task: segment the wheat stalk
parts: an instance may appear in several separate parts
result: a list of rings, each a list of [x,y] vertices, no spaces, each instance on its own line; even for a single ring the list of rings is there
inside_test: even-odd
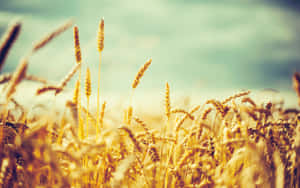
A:
[[[17,85],[25,78],[28,65],[28,60],[27,58],[23,58],[19,64],[11,79],[7,88],[6,95],[6,99],[8,100],[12,95],[15,91]]]
[[[72,115],[73,121],[74,119],[76,126],[78,122],[78,111],[77,104],[73,102],[69,101],[67,101],[66,104],[67,107],[69,107]]]
[[[180,170],[180,169],[187,161],[187,160],[197,153],[202,151],[206,151],[206,148],[204,148],[199,146],[194,148],[193,148],[190,150],[186,152],[185,153],[180,159],[175,168],[176,171]]]
[[[77,79],[76,83],[73,96],[73,104],[74,102],[77,106],[78,102],[79,94],[80,90],[79,92],[80,86],[80,84],[78,80]]]
[[[191,119],[192,120],[194,120],[194,116],[190,114],[190,113],[183,109],[173,109],[173,111],[172,109],[170,113],[175,113],[173,114],[180,113],[187,115],[187,117]]]
[[[233,100],[232,102],[233,108],[232,108],[235,114],[236,119],[238,124],[240,124],[242,120],[241,116],[238,110],[238,108],[235,102]]]
[[[131,124],[132,114],[133,114],[133,110],[132,106],[129,106],[127,110],[127,114],[126,118],[127,122],[126,122],[129,126]]]
[[[176,130],[175,128],[176,132],[178,132],[184,122],[189,116],[188,114],[185,114],[178,122],[176,125]],[[197,111],[200,107],[198,104],[197,106],[196,106],[193,108],[188,112],[190,115]]]
[[[52,90],[55,91],[55,95],[56,95],[63,91],[63,90],[67,84],[79,68],[80,68],[81,64],[76,64],[63,80],[56,86],[52,85],[44,86],[38,89],[37,88],[36,95],[39,95],[45,92],[52,91]]]
[[[151,143],[149,147],[148,151],[150,155],[151,160],[154,162],[156,162],[160,160],[160,159],[157,148],[156,148],[154,144],[155,144],[155,137],[150,131],[147,126],[145,122],[137,117],[132,118],[144,129],[146,133],[151,139]]]
[[[26,74],[24,79],[26,80],[38,82],[43,84],[47,84],[49,82],[45,79],[34,75],[30,75]],[[13,75],[12,73],[4,73],[6,74],[2,74],[0,77],[0,84],[6,83],[6,82],[10,81]]]
[[[150,156],[152,162],[156,162],[160,161],[160,157],[158,153],[158,151],[154,144],[150,144],[149,148],[149,152]]]
[[[98,43],[99,61],[98,78],[98,82],[97,97],[97,101],[96,118],[96,128],[97,126],[96,137],[98,138],[100,132],[99,131],[100,121],[99,117],[100,105],[100,87],[101,63],[101,57],[104,46],[104,18],[102,18],[99,24],[98,39]]]
[[[127,172],[133,163],[135,159],[135,156],[133,155],[130,156],[126,157],[128,158],[122,160],[116,170],[113,175],[113,179],[111,185],[112,188],[117,188],[122,187],[121,181],[122,182],[123,178],[124,179]]]
[[[145,122],[139,118],[137,117],[133,117],[133,118],[145,131],[148,135],[149,136],[151,136],[150,130],[148,128]]]
[[[81,111],[82,109],[83,113],[88,114],[89,118],[89,120],[90,120],[94,123],[96,123],[96,120],[93,115],[89,112],[88,112],[86,108],[82,106],[81,109],[82,107]]]
[[[153,133],[152,134],[144,121],[137,117],[133,117],[133,118],[138,124],[139,125],[145,130],[146,135],[150,138],[151,138],[151,143],[154,144],[155,144],[155,137]]]
[[[77,71],[79,68],[80,70],[81,64],[79,63],[75,65],[74,65],[70,72],[66,75],[64,79],[58,84],[57,88],[59,88],[59,90],[57,90],[56,95],[60,93],[62,90],[63,92],[63,90],[67,84],[71,79]]]
[[[118,129],[120,129],[125,131],[128,135],[131,140],[135,146],[136,149],[140,152],[142,152],[142,148],[141,148],[139,143],[136,139],[132,131],[128,127],[124,126],[123,126]]]
[[[245,103],[249,103],[255,108],[256,107],[256,103],[249,97],[246,97],[242,99],[242,102]]]
[[[234,95],[230,96],[223,101],[222,100],[222,105],[226,104],[226,103],[230,102],[230,101],[235,99],[249,94],[251,92],[249,91],[243,91],[245,92],[241,92]]]
[[[88,67],[86,72],[85,87],[85,92],[87,99],[87,105],[86,120],[86,134],[88,135],[86,135],[88,138],[89,122],[89,114],[88,116],[89,110],[89,102],[91,94],[91,81],[90,70]]]
[[[56,29],[50,33],[46,35],[40,40],[36,42],[33,46],[32,51],[32,53],[34,53],[41,49],[42,48],[50,42],[56,37],[68,29],[73,25],[72,20],[69,20],[67,21]]]
[[[5,73],[1,75],[0,78],[0,84],[6,83],[7,82],[11,80],[13,74],[9,73]]]
[[[25,76],[25,78],[26,80],[38,82],[44,84],[48,84],[48,81],[45,79],[41,77],[33,75],[29,75],[29,74]]]
[[[53,91],[55,91],[55,93],[60,92],[58,87],[56,86],[48,85],[50,86],[44,86],[40,88],[37,89],[36,94],[36,95],[40,95],[46,92]]]
[[[207,108],[203,113],[201,117],[201,120],[206,120],[208,115],[212,110],[212,108]]]
[[[106,105],[106,101],[104,101],[101,107],[100,116],[99,121],[100,125],[100,129],[104,128],[103,127],[103,122],[104,116]]]
[[[79,125],[78,132],[78,136],[81,140],[84,139],[84,131],[83,124],[81,116],[81,93],[80,95],[81,87],[81,66],[79,66],[79,71],[78,80],[79,84],[78,89],[79,87],[78,104],[77,102],[78,108],[78,117]],[[78,28],[76,25],[73,29],[74,41],[74,47],[76,63],[79,64],[81,64],[81,52],[79,38],[79,33]]]
[[[211,99],[213,100],[209,100],[205,103],[207,104],[211,104],[216,108],[217,112],[219,112],[223,118],[226,114],[228,112],[225,110],[225,106],[222,105],[222,103],[216,100],[215,100]]]
[[[1,40],[0,49],[0,71],[1,71],[5,62],[6,58],[7,57],[10,50],[14,43],[17,39],[21,30],[21,22],[14,22],[9,28],[3,36]]]
[[[165,110],[166,122],[166,126],[162,126],[161,131],[164,138],[169,131],[170,123],[171,106],[170,103],[170,88],[168,82],[166,82],[165,87]],[[167,155],[167,160],[166,164],[168,165],[171,159],[171,154],[174,147],[173,143]],[[160,154],[162,157],[163,153],[163,152],[165,145],[164,143],[160,149]],[[166,167],[164,176],[166,177],[166,181],[168,181],[167,177],[168,171],[168,167],[167,169]]]

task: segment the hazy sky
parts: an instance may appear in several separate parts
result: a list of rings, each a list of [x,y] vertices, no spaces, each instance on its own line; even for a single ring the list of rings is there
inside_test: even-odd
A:
[[[206,0],[153,0],[149,1],[133,0],[110,0],[96,1],[54,0],[50,1],[40,0],[0,0],[0,34],[3,34],[11,20],[18,19],[22,20],[23,24],[21,35],[12,50],[4,68],[4,72],[13,71],[18,62],[19,58],[29,50],[33,42],[39,39],[69,18],[73,18],[79,29],[82,49],[83,63],[91,68],[92,79],[96,88],[98,57],[96,45],[96,38],[99,20],[103,17],[105,18],[105,46],[103,54],[102,81],[103,90],[116,92],[123,91],[128,91],[132,81],[138,69],[149,57],[153,57],[153,63],[139,85],[141,90],[163,90],[165,81],[169,81],[173,89],[200,91],[212,89],[220,89],[243,88],[256,89],[271,88],[279,90],[291,90],[291,76],[296,70],[300,71],[300,20],[299,3],[295,4],[291,0],[289,4],[282,4],[287,1],[247,0],[233,1],[220,0],[216,1]],[[30,63],[29,72],[58,82],[75,63],[73,44],[73,31],[70,29],[34,56]]]

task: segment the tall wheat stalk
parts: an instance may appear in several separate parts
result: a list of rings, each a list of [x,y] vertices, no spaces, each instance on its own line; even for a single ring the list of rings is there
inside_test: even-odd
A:
[[[145,61],[147,62],[142,66],[141,66],[134,79],[132,83],[132,89],[130,97],[129,105],[126,111],[124,118],[126,124],[130,125],[133,112],[132,104],[133,102],[133,97],[135,89],[136,89],[140,82],[140,80],[143,76],[145,72],[151,64],[152,62],[152,58],[148,59],[150,60]]]
[[[98,43],[99,61],[98,78],[97,98],[97,102],[96,117],[96,138],[97,140],[100,133],[100,99],[100,83],[101,65],[101,60],[102,53],[104,46],[104,18],[102,18],[99,25],[98,38]]]
[[[79,90],[78,97],[78,104],[77,102],[78,110],[78,125],[79,123],[78,135],[79,139],[84,139],[84,131],[83,124],[81,116],[81,65],[79,68],[78,85]],[[76,25],[74,28],[74,45],[75,53],[76,63],[81,64],[82,59],[81,54],[80,44],[79,39],[79,33],[78,28]]]

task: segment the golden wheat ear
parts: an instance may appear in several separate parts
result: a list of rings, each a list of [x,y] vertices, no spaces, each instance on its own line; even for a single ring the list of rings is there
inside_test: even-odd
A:
[[[21,22],[14,22],[9,28],[4,35],[1,40],[0,47],[0,71],[1,71],[5,62],[6,58],[7,57],[10,50],[14,43],[18,37],[21,30]]]
[[[91,79],[90,70],[88,67],[86,71],[85,87],[85,91],[86,97],[90,97],[91,93]]]
[[[132,88],[135,89],[137,87],[140,82],[140,80],[143,76],[145,72],[151,64],[152,62],[152,58],[150,58],[139,70],[135,77],[135,78],[132,84]]]
[[[168,120],[170,119],[171,110],[170,101],[170,88],[168,82],[166,82],[165,89],[165,114]]]
[[[106,105],[106,101],[104,101],[101,107],[100,118],[99,123],[100,121],[100,127],[102,130],[103,126],[103,122],[105,111]]]
[[[99,24],[98,39],[98,51],[101,52],[103,51],[104,45],[104,18],[102,18]]]
[[[78,80],[77,79],[74,91],[73,99],[73,103],[77,105],[78,104],[79,90],[80,85],[78,84],[80,84]]]
[[[81,63],[82,58],[81,56],[81,52],[79,38],[79,31],[77,26],[76,25],[73,29],[74,35],[74,43],[75,55],[76,61],[77,63]]]

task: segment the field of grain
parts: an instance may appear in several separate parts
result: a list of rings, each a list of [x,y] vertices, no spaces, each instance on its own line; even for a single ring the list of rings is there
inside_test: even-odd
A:
[[[126,109],[115,109],[111,113],[120,115],[113,116],[105,114],[110,105],[101,99],[101,64],[104,47],[104,18],[99,23],[98,39],[99,65],[97,85],[97,91],[92,91],[90,70],[81,70],[82,61],[78,27],[74,26],[74,39],[75,59],[74,66],[60,82],[53,84],[42,78],[27,74],[27,69],[30,64],[30,58],[53,39],[73,25],[70,20],[34,44],[33,48],[22,58],[14,73],[1,75],[0,82],[3,87],[1,91],[0,138],[0,183],[2,187],[192,187],[295,187],[300,187],[300,163],[298,159],[300,154],[300,115],[298,109],[286,108],[279,101],[256,101],[251,96],[251,91],[242,91],[223,100],[210,99],[200,104],[188,105],[179,105],[171,100],[173,94],[167,81],[165,85],[163,114],[140,113],[134,106],[135,92],[143,79],[147,79],[147,71],[151,71],[151,58],[143,64],[133,79]],[[45,109],[48,113],[32,115],[32,111],[15,99],[20,83],[26,81],[37,82],[40,86],[32,97],[38,97],[49,92],[53,100],[62,93],[71,79],[77,79],[73,97],[66,100],[59,116],[50,108]],[[2,68],[10,49],[18,37],[22,24],[18,22],[11,25],[2,39],[0,49],[0,69]],[[294,88],[300,99],[300,73],[295,73],[293,79]],[[96,111],[91,110],[90,97],[96,95]],[[83,87],[85,92],[80,92]],[[294,101],[296,106],[299,101]],[[40,103],[40,108],[44,108]]]

